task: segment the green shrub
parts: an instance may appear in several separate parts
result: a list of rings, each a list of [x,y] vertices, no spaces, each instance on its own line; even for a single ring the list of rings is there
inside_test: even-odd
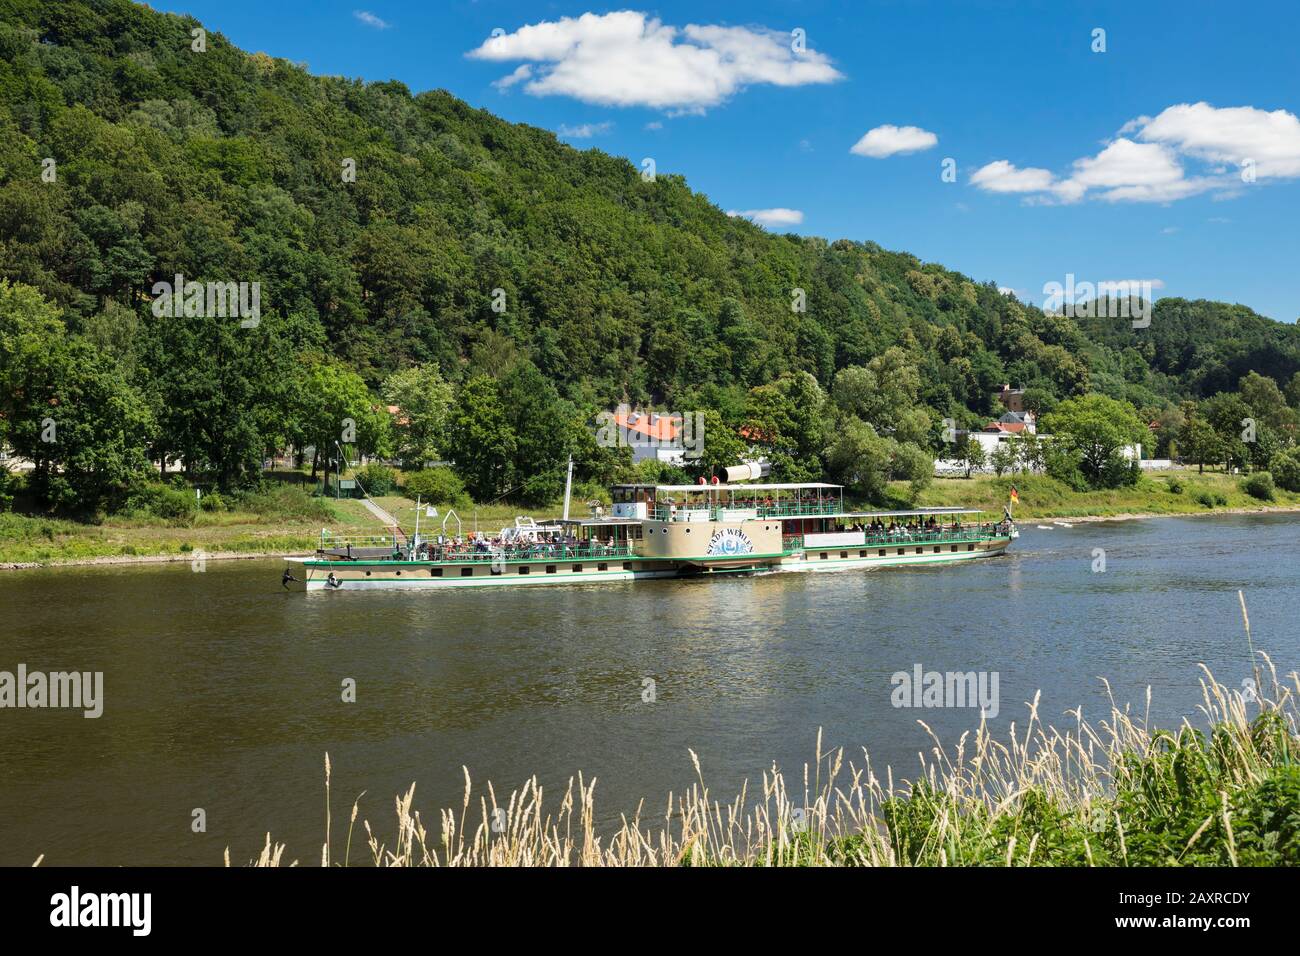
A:
[[[124,510],[129,513],[152,516],[170,521],[186,520],[193,517],[199,508],[193,490],[168,484],[152,482],[136,486],[131,490],[125,503]]]
[[[225,498],[218,491],[213,491],[206,494],[201,498],[199,503],[202,510],[206,512],[216,512],[227,510],[228,506]]]
[[[355,476],[366,493],[372,496],[382,496],[390,494],[397,488],[397,474],[392,468],[377,462],[371,462],[355,470]]]
[[[1269,501],[1274,500],[1275,488],[1273,476],[1268,471],[1260,471],[1249,475],[1242,483],[1242,488],[1245,493],[1258,500]]]
[[[1193,500],[1204,507],[1212,509],[1215,505],[1215,497],[1209,490],[1201,489],[1193,493]]]
[[[466,499],[465,485],[450,467],[441,466],[407,473],[403,477],[403,489],[408,498],[420,496],[422,500],[431,504],[452,504]]]
[[[1167,479],[1167,486],[1169,491],[1174,494],[1182,494],[1185,489],[1185,484],[1180,478],[1174,476]]]
[[[1290,448],[1276,453],[1269,462],[1269,469],[1274,479],[1276,486],[1290,492],[1300,492],[1300,449]]]
[[[1216,491],[1212,495],[1214,504],[1220,506],[1224,506],[1228,504],[1228,499],[1222,492]]]

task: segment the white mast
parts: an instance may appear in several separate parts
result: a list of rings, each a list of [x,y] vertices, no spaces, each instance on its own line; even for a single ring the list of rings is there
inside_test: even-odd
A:
[[[568,521],[570,513],[570,500],[572,484],[573,468],[572,454],[568,459],[566,478],[563,519]]]

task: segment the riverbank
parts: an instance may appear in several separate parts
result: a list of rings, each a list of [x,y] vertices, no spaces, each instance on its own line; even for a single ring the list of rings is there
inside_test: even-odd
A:
[[[969,479],[951,478],[937,479],[918,496],[919,507],[960,506],[979,508],[999,515],[1008,502],[1012,485],[1018,490],[1019,498],[1012,511],[1016,520],[1022,523],[1036,519],[1065,519],[1081,521],[1120,520],[1145,517],[1259,513],[1300,511],[1300,494],[1275,489],[1273,501],[1261,501],[1241,489],[1242,477],[1213,472],[1198,474],[1193,468],[1143,476],[1136,486],[1079,492],[1048,476],[1024,474],[1000,477],[980,474]],[[894,493],[901,494],[907,486],[899,484]]]
[[[462,807],[443,810],[429,830],[414,807],[415,785],[398,797],[391,844],[360,813],[360,797],[352,804],[343,841],[327,828],[320,862],[328,866],[945,866],[1292,866],[1300,864],[1300,750],[1296,702],[1300,679],[1294,673],[1280,681],[1264,657],[1266,698],[1251,703],[1204,671],[1203,707],[1212,731],[1207,737],[1187,724],[1170,732],[1149,727],[1112,701],[1109,717],[1095,726],[1083,720],[1063,731],[1041,722],[1036,694],[1026,724],[1005,742],[993,739],[983,723],[950,751],[936,739],[914,783],[905,783],[890,770],[872,773],[846,759],[842,750],[824,754],[818,734],[815,778],[821,789],[809,792],[810,767],[789,779],[775,767],[752,792],[743,790],[723,806],[709,790],[697,754],[689,752],[697,776],[660,823],[632,817],[613,835],[597,835],[594,781],[571,780],[554,816],[545,809],[536,777],[500,802],[494,790],[474,794],[467,770]],[[297,865],[269,835],[252,866]],[[325,799],[330,804],[330,758],[325,754]]]
[[[303,498],[263,510],[200,511],[181,519],[170,520],[147,515],[108,516],[95,523],[12,513],[0,514],[0,570],[21,570],[42,567],[149,563],[269,557],[315,552],[322,528],[351,535],[384,535],[387,529],[360,499]],[[415,525],[415,501],[396,494],[374,499],[381,509],[396,518],[407,532]],[[495,529],[512,522],[516,508],[496,505],[478,509],[479,526]],[[473,528],[474,512],[471,507],[461,519],[466,530]],[[441,526],[443,508],[434,520],[421,513],[422,527],[427,522]]]

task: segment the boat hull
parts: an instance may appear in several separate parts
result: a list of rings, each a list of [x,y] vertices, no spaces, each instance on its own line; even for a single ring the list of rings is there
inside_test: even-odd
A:
[[[1001,556],[1010,544],[1009,536],[975,541],[916,544],[892,543],[887,546],[798,550],[781,554],[715,559],[705,565],[699,558],[682,560],[646,560],[635,556],[595,560],[539,560],[519,562],[336,561],[311,558],[287,558],[295,580],[287,585],[294,591],[433,589],[477,587],[568,585],[756,572],[821,572],[892,566],[954,563]]]

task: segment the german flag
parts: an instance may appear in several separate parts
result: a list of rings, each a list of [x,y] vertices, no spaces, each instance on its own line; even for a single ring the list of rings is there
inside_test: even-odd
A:
[[[1013,484],[1010,488],[1010,500],[1012,504],[1019,503],[1019,495],[1017,490]]]

